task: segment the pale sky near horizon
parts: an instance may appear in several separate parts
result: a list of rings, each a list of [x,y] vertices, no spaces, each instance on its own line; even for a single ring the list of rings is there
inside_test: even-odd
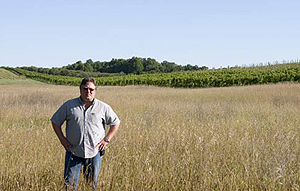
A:
[[[300,59],[300,1],[296,0],[197,0],[129,0],[125,1],[117,0],[88,0],[84,1],[74,0],[52,1],[32,0],[26,1],[16,0],[0,1],[0,66],[16,66],[59,67],[74,63],[80,60],[84,62],[89,59],[96,61],[109,61],[113,58],[119,58],[128,59],[132,57],[153,58],[160,62],[165,60],[182,65],[190,64],[194,65],[212,67],[242,66],[270,62]]]

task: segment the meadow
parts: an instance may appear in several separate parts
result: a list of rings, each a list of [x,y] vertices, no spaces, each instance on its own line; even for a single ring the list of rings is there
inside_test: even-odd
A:
[[[118,132],[109,145],[103,160],[98,186],[98,190],[209,190],[300,190],[300,133],[299,129],[300,119],[300,84],[288,83],[280,84],[198,89],[188,89],[147,86],[107,86],[98,88],[97,97],[112,106],[122,121]],[[15,83],[0,86],[0,190],[40,190],[60,190],[63,185],[63,174],[64,150],[53,131],[49,120],[52,115],[63,102],[79,95],[79,87],[42,84],[29,84]],[[81,178],[79,190],[90,190]]]

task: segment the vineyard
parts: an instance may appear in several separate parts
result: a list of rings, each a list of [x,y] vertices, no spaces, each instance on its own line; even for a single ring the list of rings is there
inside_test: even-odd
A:
[[[114,86],[137,85],[150,85],[166,87],[202,88],[205,87],[218,87],[235,86],[259,84],[277,83],[289,81],[296,82],[300,80],[300,63],[290,63],[288,64],[282,64],[251,67],[246,67],[226,68],[203,71],[163,73],[117,76],[97,77],[98,85],[105,86]],[[39,73],[17,68],[4,68],[18,74],[36,80],[48,83],[62,85],[79,85],[82,78],[66,76],[57,76]]]

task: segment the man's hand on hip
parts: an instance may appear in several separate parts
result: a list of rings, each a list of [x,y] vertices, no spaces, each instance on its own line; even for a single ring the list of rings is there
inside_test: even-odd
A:
[[[59,141],[61,142],[61,143],[68,152],[73,145],[69,143],[69,141],[65,138]]]
[[[106,142],[105,139],[106,138],[103,139],[94,147],[97,148],[102,151],[103,151],[108,144],[107,140]]]

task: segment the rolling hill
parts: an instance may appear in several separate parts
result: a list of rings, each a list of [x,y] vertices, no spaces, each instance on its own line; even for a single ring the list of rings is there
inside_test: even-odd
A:
[[[19,84],[25,84],[23,85],[30,84],[42,84],[42,82],[41,82],[27,78],[24,76],[19,75],[15,74],[12,72],[2,68],[0,68],[0,85],[4,85]]]

